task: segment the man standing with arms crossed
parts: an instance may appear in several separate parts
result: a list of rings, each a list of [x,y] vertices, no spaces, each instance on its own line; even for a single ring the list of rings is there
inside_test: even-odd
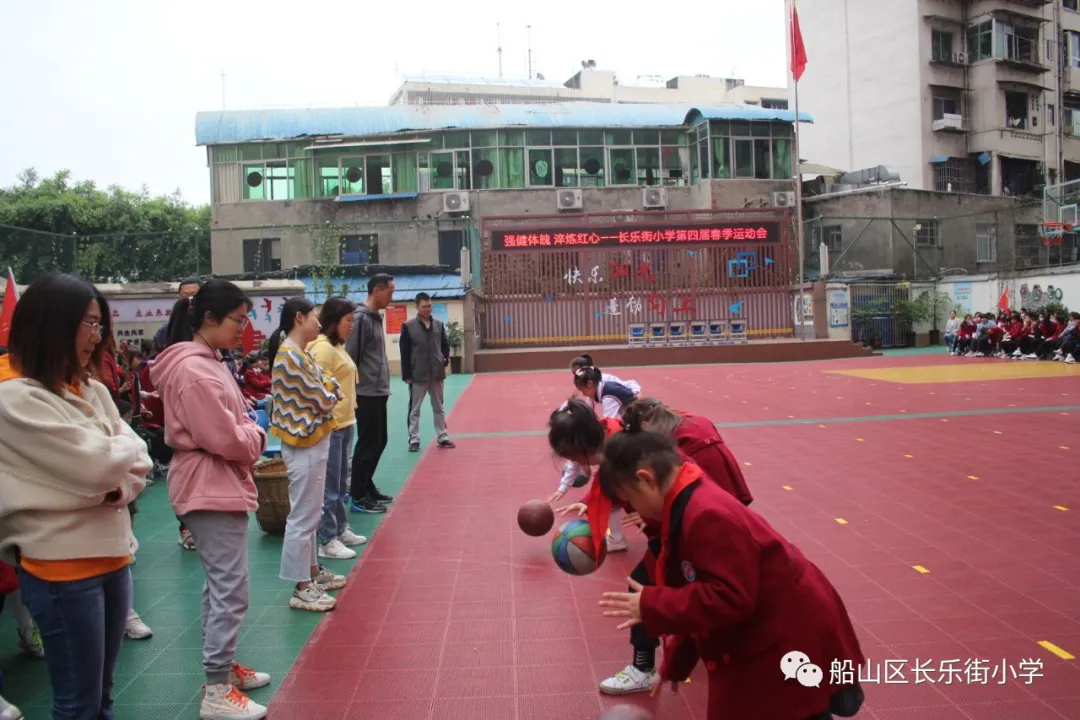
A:
[[[454,444],[448,437],[443,406],[445,369],[449,362],[450,347],[444,323],[432,317],[432,302],[428,293],[420,292],[414,298],[418,315],[404,324],[399,341],[402,377],[410,389],[410,400],[408,416],[409,452],[418,452],[420,448],[419,420],[424,397],[430,395],[438,448],[455,448]]]
[[[357,442],[353,457],[350,493],[352,500],[351,511],[374,514],[386,512],[386,504],[392,501],[392,497],[380,493],[373,480],[380,459],[388,441],[387,405],[390,392],[390,374],[386,354],[382,312],[391,304],[395,284],[391,275],[380,273],[371,277],[368,282],[368,298],[357,308],[352,330],[345,346],[358,368],[356,424]]]

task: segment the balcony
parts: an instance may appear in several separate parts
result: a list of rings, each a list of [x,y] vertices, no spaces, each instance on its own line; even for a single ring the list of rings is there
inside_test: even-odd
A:
[[[934,132],[953,133],[962,134],[970,131],[970,125],[968,119],[958,114],[944,114],[942,118],[934,120],[931,127]]]
[[[930,64],[950,68],[962,68],[967,66],[966,54],[962,52],[957,52],[950,55],[936,54],[931,57]]]

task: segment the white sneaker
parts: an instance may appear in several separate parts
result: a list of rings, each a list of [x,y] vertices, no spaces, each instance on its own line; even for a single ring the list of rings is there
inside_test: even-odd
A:
[[[319,547],[317,555],[321,558],[336,559],[340,560],[347,559],[351,559],[356,557],[356,552],[348,548],[339,539],[334,539],[329,542]]]
[[[1064,362],[1068,364],[1075,364],[1077,361],[1075,357],[1076,356],[1070,355],[1065,356],[1065,358]]]
[[[316,576],[311,580],[326,590],[331,591],[338,590],[344,587],[346,583],[346,576],[334,574],[332,571],[320,565]]]
[[[627,551],[628,547],[626,539],[618,540],[611,536],[607,536],[606,540],[607,546],[607,552],[611,553]]]
[[[612,695],[626,695],[641,692],[648,692],[659,679],[658,673],[655,668],[648,672],[644,672],[629,664],[626,668],[600,683],[599,688],[603,694]]]
[[[244,691],[267,686],[271,681],[270,675],[266,673],[258,672],[234,662],[230,671],[230,682],[236,688]]]
[[[336,600],[325,591],[318,583],[312,582],[306,588],[294,590],[289,602],[289,606],[294,609],[308,610],[314,612],[326,612],[332,610],[336,607]]]
[[[267,716],[267,708],[252,701],[242,692],[230,684],[206,685],[200,709],[200,720],[261,720]]]
[[[368,539],[364,536],[353,533],[350,528],[346,527],[345,531],[338,538],[342,544],[348,547],[352,547],[367,544]]]
[[[1038,359],[1038,355],[1034,353],[1030,353],[1032,354],[1025,355],[1024,354],[1023,359],[1031,359],[1036,360]]]
[[[126,620],[125,631],[126,636],[131,639],[138,640],[150,638],[153,634],[152,630],[142,621],[140,617],[134,610],[130,610]]]
[[[0,697],[0,720],[23,720],[24,715],[19,709],[19,708]]]

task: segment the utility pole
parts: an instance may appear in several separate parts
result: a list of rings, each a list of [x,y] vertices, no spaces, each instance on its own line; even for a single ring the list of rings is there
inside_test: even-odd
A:
[[[531,80],[533,76],[532,71],[532,63],[531,40],[531,25],[526,25],[527,35],[527,44],[528,50],[527,54],[528,72],[528,78]]]
[[[497,38],[498,74],[500,80],[503,76],[502,60],[503,50],[501,44],[501,24],[497,23]]]

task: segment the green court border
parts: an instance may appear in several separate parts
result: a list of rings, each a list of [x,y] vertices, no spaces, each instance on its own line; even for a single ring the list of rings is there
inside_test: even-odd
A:
[[[203,573],[196,554],[182,550],[177,544],[177,525],[164,482],[157,482],[141,494],[134,526],[140,545],[133,572],[135,608],[155,633],[151,639],[136,641],[125,639],[115,676],[115,720],[188,720],[197,717],[202,685],[200,608]],[[282,539],[264,534],[252,516],[248,537],[249,564],[251,569],[251,602],[240,637],[238,661],[272,674],[271,686],[250,692],[253,700],[265,704],[272,698],[323,615],[288,609],[290,585],[277,577]],[[44,662],[23,655],[16,647],[17,635],[11,611],[0,613],[0,670],[3,674],[3,697],[19,706],[29,720],[48,717],[51,696]],[[381,460],[376,480],[383,493],[398,494],[424,453],[409,453],[405,431],[408,393],[400,378],[394,378],[388,412],[390,442]],[[472,374],[447,377],[444,402],[449,414],[472,380]],[[370,537],[386,515],[349,514],[353,531]],[[430,408],[425,407],[421,423],[425,452],[433,451]],[[347,574],[357,561],[323,561],[337,572]]]

